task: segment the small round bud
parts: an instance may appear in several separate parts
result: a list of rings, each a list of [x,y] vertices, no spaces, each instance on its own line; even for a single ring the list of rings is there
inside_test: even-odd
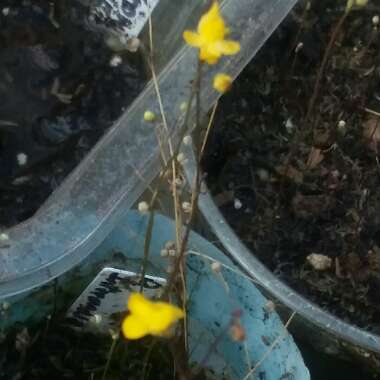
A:
[[[9,310],[10,306],[10,303],[5,301],[5,302],[2,303],[1,307],[3,311],[5,311]]]
[[[181,113],[182,112],[186,112],[188,108],[188,103],[186,102],[182,102],[180,106]]]
[[[228,75],[223,73],[217,73],[214,78],[213,85],[214,89],[220,93],[224,94],[226,92],[231,88],[232,84],[232,80],[231,76]]]
[[[149,210],[149,206],[147,202],[143,201],[138,204],[138,211],[142,214],[146,214]]]
[[[180,164],[184,164],[188,161],[187,160],[184,153],[179,153],[177,156],[177,160]]]
[[[220,262],[215,261],[215,262],[212,263],[211,266],[212,271],[216,273],[220,273],[222,269],[222,266]]]
[[[182,204],[182,208],[185,213],[190,213],[192,209],[192,206],[190,202],[183,202]]]
[[[126,43],[127,50],[133,53],[137,52],[140,47],[141,43],[140,39],[136,37],[132,37],[127,40]]]
[[[246,336],[244,327],[238,322],[235,322],[231,325],[230,330],[230,334],[233,341],[240,342],[244,341]]]
[[[156,119],[156,115],[151,111],[148,110],[144,112],[144,120],[147,122],[152,122]]]
[[[273,301],[269,300],[268,300],[264,307],[264,308],[267,313],[271,313],[275,311],[275,303]]]
[[[184,145],[189,146],[192,144],[192,137],[190,135],[186,135],[185,137],[184,135],[183,141]]]

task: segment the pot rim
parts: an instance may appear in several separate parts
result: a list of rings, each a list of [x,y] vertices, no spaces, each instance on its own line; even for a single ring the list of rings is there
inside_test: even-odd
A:
[[[313,324],[318,326],[343,340],[365,349],[378,353],[380,353],[380,336],[372,333],[348,323],[328,312],[324,310],[319,306],[308,300],[276,277],[242,242],[230,226],[216,205],[206,186],[205,190],[200,194],[198,204],[199,209],[214,233],[228,253],[241,269],[254,279],[261,286],[278,300],[292,310]],[[189,147],[183,146],[184,153],[188,159],[185,165],[185,171],[189,183],[193,182],[196,172],[196,164],[194,152],[191,146]],[[367,354],[363,351],[363,355]]]

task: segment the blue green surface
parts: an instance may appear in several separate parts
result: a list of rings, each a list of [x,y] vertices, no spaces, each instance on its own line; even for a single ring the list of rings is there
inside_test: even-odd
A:
[[[218,249],[194,232],[190,237],[189,250],[195,253],[189,254],[187,278],[187,288],[189,296],[190,342],[193,361],[202,361],[216,339],[218,343],[207,361],[208,367],[232,379],[242,379],[247,372],[249,366],[253,366],[263,358],[270,346],[279,335],[283,337],[263,362],[252,378],[270,380],[306,380],[310,378],[299,351],[290,335],[284,332],[284,328],[279,318],[275,312],[268,313],[265,308],[267,301],[256,288],[250,280],[235,272],[236,268]],[[3,329],[38,321],[55,310],[65,310],[101,269],[107,266],[135,271],[140,271],[147,223],[147,218],[131,210],[123,218],[120,224],[98,248],[83,263],[55,281],[34,292],[8,300],[10,306],[0,321]],[[168,261],[160,256],[160,252],[167,241],[174,240],[175,227],[172,221],[162,216],[156,216],[153,231],[147,274],[165,276]],[[246,331],[246,340],[242,343],[234,342],[227,333],[232,314],[238,310],[242,312],[241,319]],[[210,264],[214,259],[234,270],[223,268],[219,275],[211,270]]]

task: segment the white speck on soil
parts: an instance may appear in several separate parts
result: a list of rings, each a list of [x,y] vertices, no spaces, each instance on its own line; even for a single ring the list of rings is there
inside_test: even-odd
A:
[[[122,57],[119,55],[113,55],[110,61],[110,66],[113,67],[117,67],[122,64]]]
[[[24,153],[23,154],[22,152],[17,154],[17,161],[19,166],[23,166],[26,165],[26,164],[28,160],[28,156]]]
[[[237,198],[234,201],[234,207],[236,210],[240,210],[242,207],[243,206],[241,201]]]
[[[332,264],[332,259],[329,257],[321,254],[313,253],[308,256],[307,257],[306,259],[313,268],[318,271],[323,271],[328,269],[331,268]]]
[[[268,181],[270,177],[268,171],[264,169],[261,168],[257,170],[257,175],[261,181]]]
[[[289,118],[288,118],[285,123],[285,127],[288,133],[292,133],[294,129],[295,126],[294,125],[291,119]]]

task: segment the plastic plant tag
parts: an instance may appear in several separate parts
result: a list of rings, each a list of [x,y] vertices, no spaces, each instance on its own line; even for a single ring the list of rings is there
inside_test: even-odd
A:
[[[141,284],[142,280],[139,274],[123,270],[111,268],[104,268],[89,285],[69,309],[66,321],[74,328],[102,332],[107,332],[111,329],[120,326],[121,317],[126,311],[128,298],[130,293],[140,291]],[[166,283],[164,278],[157,277],[146,275],[143,280],[143,292],[149,298],[154,298]]]
[[[126,38],[137,37],[150,17],[149,16],[160,0],[94,0],[90,6],[91,13],[93,22],[126,37]]]

